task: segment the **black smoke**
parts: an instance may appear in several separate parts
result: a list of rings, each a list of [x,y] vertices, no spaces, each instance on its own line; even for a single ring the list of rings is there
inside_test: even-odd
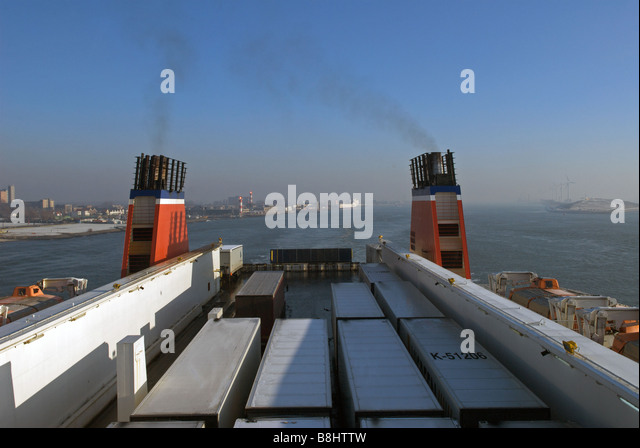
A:
[[[267,36],[236,46],[230,68],[237,75],[275,95],[281,101],[295,96],[314,100],[340,111],[350,118],[360,120],[370,125],[395,133],[412,145],[426,151],[437,151],[437,145],[433,137],[396,101],[383,93],[367,87],[365,82],[354,77],[327,60],[318,47],[306,38],[277,39]]]

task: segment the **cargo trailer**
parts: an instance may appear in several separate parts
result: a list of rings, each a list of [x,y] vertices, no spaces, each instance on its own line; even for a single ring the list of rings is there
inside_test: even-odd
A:
[[[382,428],[460,428],[456,421],[450,418],[442,417],[400,417],[382,418],[368,417],[366,418],[361,418],[359,426],[361,428],[375,429]]]
[[[252,419],[259,417],[273,417],[330,416],[332,408],[332,387],[331,366],[329,354],[327,319],[277,319],[272,330],[246,405],[246,417]]]
[[[361,263],[359,266],[359,277],[361,281],[365,283],[372,293],[374,292],[373,286],[375,282],[384,281],[401,281],[402,279],[391,271],[386,264],[380,263]]]
[[[338,364],[339,387],[342,399],[341,419],[346,427],[357,427],[361,418],[372,417],[419,417],[442,416],[443,410],[394,329],[387,319],[338,320],[338,353],[340,358]]]
[[[115,422],[108,425],[107,428],[116,428],[120,429],[123,428],[146,429],[200,429],[206,427],[204,421],[181,421],[172,420],[168,421],[146,421],[124,422]]]
[[[571,422],[566,422],[555,420],[534,420],[530,421],[503,421],[495,423],[491,423],[484,421],[479,422],[478,427],[481,428],[519,428],[538,429],[561,428],[579,428],[580,426]]]
[[[235,317],[247,318],[252,317],[257,317],[261,319],[261,343],[263,348],[265,347],[274,323],[276,319],[284,316],[285,308],[285,292],[284,271],[256,271],[251,276],[238,292],[235,297]]]
[[[206,427],[233,427],[236,419],[244,417],[244,408],[260,363],[260,320],[256,318],[235,318],[231,319],[208,320],[198,333],[133,412],[130,421],[159,421],[163,420],[204,421]]]
[[[331,422],[329,417],[304,417],[276,418],[263,417],[251,419],[245,418],[236,420],[234,428],[279,428],[295,430],[299,429],[322,428],[326,429],[331,428]]]
[[[332,329],[335,358],[337,363],[338,358],[337,353],[338,348],[337,343],[337,322],[342,319],[368,319],[373,318],[380,319],[385,317],[383,312],[372,293],[364,283],[358,282],[346,283],[331,283],[331,313]]]
[[[220,249],[220,263],[222,274],[230,277],[243,268],[243,245],[222,245]]]
[[[352,248],[309,248],[305,249],[270,249],[270,262],[273,264],[293,264],[320,263],[352,263]]]
[[[400,319],[411,318],[442,318],[446,317],[411,283],[406,281],[383,281],[375,283],[374,290],[374,295],[381,309],[397,331]]]
[[[549,408],[505,367],[475,340],[472,352],[463,342],[468,338],[461,338],[462,328],[451,319],[404,319],[400,321],[400,336],[445,410],[446,415],[460,422],[461,427],[477,427],[479,421],[523,420],[544,420],[550,418]]]

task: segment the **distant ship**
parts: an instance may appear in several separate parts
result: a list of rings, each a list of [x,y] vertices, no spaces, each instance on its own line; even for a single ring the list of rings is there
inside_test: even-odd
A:
[[[360,201],[356,198],[355,197],[351,203],[340,203],[340,208],[351,208],[360,206]]]

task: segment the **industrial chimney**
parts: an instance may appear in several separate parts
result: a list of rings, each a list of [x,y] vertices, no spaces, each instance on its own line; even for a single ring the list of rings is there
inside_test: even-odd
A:
[[[470,280],[470,272],[462,204],[460,197],[461,189],[456,183],[453,159],[453,154],[448,150],[444,157],[441,152],[425,153],[411,160],[410,167],[413,187],[412,192],[410,251]]]
[[[189,251],[184,195],[183,191],[186,168],[185,163],[162,156],[151,156],[142,154],[137,159],[134,186],[130,193],[127,224],[121,272],[123,277]]]

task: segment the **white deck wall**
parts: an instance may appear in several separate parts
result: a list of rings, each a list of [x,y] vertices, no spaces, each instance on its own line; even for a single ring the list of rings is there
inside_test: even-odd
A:
[[[145,335],[147,362],[161,352],[161,344],[165,339],[162,330],[171,329],[176,335],[202,311],[202,306],[220,290],[220,258],[219,247],[207,246],[101,287],[42,311],[33,318],[25,319],[0,327],[0,427],[49,427],[85,425],[116,396],[116,348],[119,341],[129,335]]]

